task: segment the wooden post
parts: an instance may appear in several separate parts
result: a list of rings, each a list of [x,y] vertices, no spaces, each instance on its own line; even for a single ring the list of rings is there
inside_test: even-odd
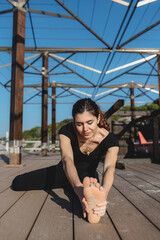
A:
[[[134,149],[133,142],[134,144],[135,136],[135,129],[134,125],[133,125],[130,130],[130,140],[128,145],[129,155],[133,155]],[[134,87],[131,87],[130,90],[130,98],[131,114],[131,121],[134,121],[135,119],[134,111],[135,111],[134,95]]]
[[[47,156],[48,140],[48,74],[47,76],[48,68],[48,54],[44,54],[43,57],[42,62],[43,60],[42,75],[42,119],[41,136],[41,140],[42,144],[41,149],[42,156]]]
[[[134,112],[135,110],[134,95],[134,88],[130,88],[130,101],[131,105],[130,103],[131,107],[131,121],[134,120],[135,120]]]
[[[159,148],[159,134],[158,119],[158,115],[157,115],[153,117],[153,162],[158,163],[160,163]]]
[[[159,99],[158,104],[159,102],[159,108],[160,106],[160,58],[159,56],[157,60],[158,64],[158,79],[159,93]]]
[[[56,134],[56,89],[55,84],[53,81],[52,90],[52,132],[51,130],[52,138],[52,152],[55,152]]]
[[[113,114],[121,108],[124,104],[124,100],[122,99],[118,99],[120,100],[117,100],[111,108],[106,112],[104,113],[106,114],[104,114],[107,119],[113,115],[111,114]]]
[[[10,165],[20,165],[21,163],[21,157],[22,135],[22,127],[23,105],[23,95],[24,73],[24,65],[25,43],[25,12],[22,11],[18,9],[14,9],[16,10],[13,13],[13,32],[12,55],[12,63],[11,86],[11,93],[10,116],[10,138],[9,136],[10,143],[9,141],[10,149]]]

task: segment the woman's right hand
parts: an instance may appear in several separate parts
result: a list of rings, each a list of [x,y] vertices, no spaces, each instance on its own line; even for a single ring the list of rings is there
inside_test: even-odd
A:
[[[83,183],[82,185],[75,187],[74,190],[80,201],[82,206],[83,213],[83,217],[86,218],[87,217],[87,213],[89,212],[88,208],[88,204],[83,194]]]

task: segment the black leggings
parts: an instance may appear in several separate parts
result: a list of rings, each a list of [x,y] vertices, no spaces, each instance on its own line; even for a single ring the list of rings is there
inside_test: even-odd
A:
[[[68,187],[66,188],[71,188],[71,186],[63,170],[62,161],[60,161],[57,165],[41,169],[40,169],[19,175],[13,180],[11,187],[14,191],[20,191],[39,190],[43,190],[52,189],[63,188]],[[84,177],[88,176],[88,173],[84,171],[80,171],[82,172],[79,172],[79,177],[82,182],[84,178]],[[99,181],[97,171],[95,176]]]

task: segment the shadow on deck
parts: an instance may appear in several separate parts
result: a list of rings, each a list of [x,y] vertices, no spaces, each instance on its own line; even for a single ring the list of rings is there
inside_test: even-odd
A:
[[[1,239],[6,240],[40,239],[44,240],[76,239],[82,240],[101,239],[107,239],[116,240],[120,239],[127,240],[158,240],[160,236],[160,165],[149,162],[149,159],[125,159],[126,169],[124,170],[116,169],[114,183],[109,195],[106,216],[101,219],[100,223],[96,224],[90,224],[82,218],[82,213],[80,204],[77,198],[72,194],[61,189],[53,190],[49,192],[39,190],[35,191],[14,192],[10,187],[12,181],[16,175],[56,164],[60,159],[60,155],[51,153],[46,157],[42,157],[37,154],[24,154],[22,160],[26,167],[18,168],[4,168],[4,165],[8,163],[7,155],[0,155],[0,191],[1,195],[0,200],[0,233]],[[100,176],[104,165],[100,163],[98,169]]]

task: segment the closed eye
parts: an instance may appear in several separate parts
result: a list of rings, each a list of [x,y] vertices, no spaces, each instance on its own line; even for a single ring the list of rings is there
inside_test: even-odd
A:
[[[76,123],[76,126],[82,126],[82,124],[80,123]]]
[[[84,124],[79,122],[78,122],[74,124],[76,124],[76,126],[82,126]],[[91,120],[90,120],[86,123],[89,125],[90,125],[95,121]]]
[[[88,124],[90,125],[94,122],[92,120],[87,122],[89,123]]]

